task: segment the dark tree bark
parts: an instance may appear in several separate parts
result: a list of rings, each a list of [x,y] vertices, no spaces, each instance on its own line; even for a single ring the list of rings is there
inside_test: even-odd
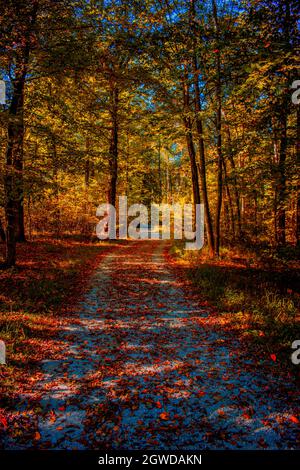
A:
[[[198,64],[196,48],[196,37],[197,33],[195,29],[196,27],[196,21],[195,0],[192,0],[190,6],[190,22],[191,32],[193,36],[193,53],[192,60],[193,72],[194,90],[195,96],[194,98],[196,129],[198,141],[200,179],[201,185],[201,194],[204,207],[205,222],[209,253],[212,258],[214,255],[214,246],[215,244],[214,239],[213,224],[210,210],[206,176],[206,169],[205,148],[203,132],[203,125],[200,113],[201,113],[201,106],[200,91],[198,75]]]
[[[279,132],[280,146],[279,152],[278,175],[277,200],[277,235],[276,239],[279,246],[284,246],[286,243],[286,194],[287,190],[286,185],[286,162],[288,142],[287,128],[288,124],[288,118],[290,111],[290,90],[291,74],[288,70],[284,75],[284,81],[283,94],[281,98],[280,107],[278,111]],[[295,20],[291,17],[290,2],[289,0],[285,0],[279,4],[281,5],[279,9],[282,20],[282,31],[284,42],[283,47],[287,54],[293,50],[291,42],[292,32],[295,26]]]
[[[4,182],[5,194],[6,235],[6,253],[5,264],[8,268],[14,266],[16,261],[16,244],[18,232],[19,220],[19,212],[21,192],[22,182],[19,169],[23,158],[23,140],[24,136],[23,115],[23,106],[24,88],[27,62],[21,66],[14,81],[13,90],[13,95],[9,111],[8,134],[8,138],[6,156],[6,170]]]
[[[89,187],[91,172],[91,165],[89,152],[90,146],[89,139],[87,136],[86,141],[86,150],[85,169],[85,187],[87,188]]]
[[[216,120],[217,142],[218,166],[217,183],[217,202],[215,222],[215,255],[219,257],[220,245],[220,227],[222,203],[223,187],[223,177],[222,173],[223,169],[222,140],[222,124],[221,120],[222,114],[222,94],[221,71],[221,62],[219,46],[220,41],[219,34],[219,27],[217,7],[215,0],[212,0],[213,14],[215,26],[217,47],[218,47],[216,54],[216,97],[217,107]]]
[[[190,160],[191,171],[193,192],[193,201],[195,206],[200,203],[200,193],[199,186],[198,171],[197,167],[195,146],[194,146],[192,130],[192,124],[191,119],[189,115],[190,111],[190,95],[189,91],[188,78],[187,67],[185,64],[185,72],[183,82],[183,90],[184,112],[184,122],[188,152]]]
[[[24,45],[18,52],[15,66],[12,98],[8,113],[7,142],[7,146],[5,162],[5,176],[4,181],[5,203],[6,233],[6,253],[4,267],[13,267],[16,262],[16,242],[18,238],[24,236],[23,186],[23,157],[24,123],[23,113],[24,103],[24,91],[26,75],[29,61],[31,42],[31,35],[32,29],[36,21],[36,17],[39,3],[34,1],[30,17],[26,16],[26,23],[24,18],[24,25],[26,29],[21,39]]]
[[[280,139],[280,149],[279,153],[278,174],[277,202],[277,244],[280,246],[284,246],[286,243],[286,209],[285,205],[286,193],[286,163],[287,141],[287,115],[283,115],[281,120]]]
[[[225,179],[224,180],[226,192],[228,203],[229,211],[231,222],[231,228],[233,239],[235,238],[235,234],[236,232],[235,227],[235,223],[233,206],[231,194],[229,184],[228,185],[227,172],[226,163],[224,159],[223,158],[223,163],[224,175]]]
[[[6,237],[5,232],[2,225],[1,218],[0,220],[0,238],[4,243],[6,239]]]
[[[236,166],[233,154],[232,147],[231,134],[229,125],[227,124],[225,127],[227,135],[227,145],[228,149],[226,153],[228,157],[233,174],[233,179],[232,177],[233,185],[233,194],[236,211],[237,229],[237,236],[238,240],[242,240],[242,230],[241,209],[240,198],[238,186],[237,181],[236,170]]]
[[[158,148],[158,172],[159,184],[158,182],[159,193],[158,200],[160,204],[162,200],[162,180],[161,163],[161,140],[159,135]]]
[[[205,220],[209,252],[210,256],[214,256],[214,239],[213,226],[211,214],[209,204],[207,184],[206,177],[206,170],[205,147],[203,133],[203,127],[202,120],[200,114],[201,110],[200,93],[197,71],[198,69],[197,59],[195,53],[193,63],[194,71],[195,101],[196,123],[196,127],[198,139],[198,144],[200,164],[199,163],[200,171],[201,190],[204,207]]]
[[[108,194],[108,201],[111,205],[115,206],[116,202],[117,186],[118,172],[118,112],[119,96],[119,92],[116,81],[112,78],[110,81],[110,94],[111,104],[110,108],[111,122],[111,131],[109,153],[109,168],[110,172]]]

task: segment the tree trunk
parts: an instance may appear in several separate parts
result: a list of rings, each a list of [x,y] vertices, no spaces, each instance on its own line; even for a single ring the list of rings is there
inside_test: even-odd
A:
[[[191,171],[193,192],[193,201],[195,208],[197,204],[200,204],[200,197],[199,184],[197,164],[196,159],[196,154],[193,139],[191,118],[189,117],[190,107],[190,96],[188,82],[188,76],[187,67],[185,63],[185,69],[183,83],[183,90],[184,112],[184,122],[188,152],[190,160]]]
[[[241,209],[239,192],[237,183],[236,168],[236,167],[233,155],[231,138],[231,134],[229,125],[226,125],[226,129],[228,142],[228,149],[227,154],[233,173],[233,193],[236,210],[237,228],[237,236],[238,240],[242,240],[242,230],[241,213]],[[225,116],[224,111],[223,114]]]
[[[24,219],[25,219],[24,214],[24,205],[23,190],[22,193],[21,199],[18,204],[18,229],[17,242],[26,242],[25,228],[25,224]]]
[[[6,239],[5,232],[2,225],[1,218],[0,221],[0,238],[4,243]]]
[[[13,94],[8,114],[7,141],[5,164],[4,190],[5,200],[6,236],[6,253],[4,267],[13,267],[16,262],[16,240],[19,235],[24,235],[23,200],[23,152],[24,130],[23,108],[24,106],[24,91],[26,75],[29,61],[32,29],[36,21],[37,12],[39,6],[38,2],[34,2],[32,8],[31,14],[28,18],[28,27],[24,36],[19,38],[21,42],[24,42],[24,48],[18,51],[14,70],[15,76],[13,80]],[[21,230],[18,231],[19,226]]]
[[[199,157],[200,163],[199,162],[202,202],[203,200],[204,208],[205,221],[208,245],[210,258],[214,256],[214,238],[212,218],[209,205],[206,175],[205,148],[203,133],[203,123],[200,114],[201,110],[200,92],[198,74],[198,64],[196,52],[196,39],[197,33],[195,29],[196,25],[196,17],[195,0],[192,0],[190,6],[190,19],[191,33],[194,39],[193,42],[193,72],[195,96],[194,105],[195,105],[196,123],[196,128],[198,140]]]
[[[206,227],[209,252],[211,258],[214,254],[214,238],[213,227],[209,204],[208,195],[206,176],[205,148],[204,144],[203,131],[203,126],[202,121],[200,115],[201,109],[200,96],[200,92],[197,72],[198,68],[196,54],[194,54],[193,66],[194,70],[195,103],[196,121],[196,127],[198,139],[198,143],[200,163],[200,174],[201,188],[202,198],[204,206],[204,210]]]
[[[118,172],[118,109],[119,93],[116,82],[113,80],[111,80],[110,85],[110,90],[111,106],[110,110],[111,118],[111,134],[109,152],[109,163],[110,175],[108,193],[108,201],[111,205],[115,206],[116,202],[117,184]]]
[[[279,158],[278,171],[278,181],[277,204],[277,244],[280,246],[284,246],[286,242],[286,210],[285,206],[286,190],[286,171],[285,166],[286,162],[287,140],[287,118],[286,113],[281,120],[281,129]]]
[[[89,143],[89,139],[90,138],[86,137],[86,148],[85,167],[85,187],[87,188],[89,187],[90,179],[90,161],[89,150],[90,146]]]
[[[285,81],[282,99],[282,103],[278,120],[280,124],[280,145],[278,171],[278,183],[277,216],[278,220],[277,225],[277,244],[283,247],[286,243],[286,161],[288,141],[287,131],[288,117],[290,110],[290,81],[291,75],[288,69],[284,77]],[[289,54],[292,50],[290,42],[291,32],[294,26],[293,21],[291,21],[290,6],[289,0],[286,0],[280,4],[280,13],[283,21],[284,50]]]
[[[217,188],[217,202],[215,222],[215,255],[219,257],[220,245],[220,225],[222,204],[223,186],[223,176],[222,174],[223,168],[222,159],[223,161],[222,148],[222,133],[221,135],[222,127],[221,129],[222,124],[221,120],[222,112],[222,94],[220,53],[219,46],[220,48],[219,31],[219,27],[217,7],[215,0],[212,0],[214,22],[215,24],[217,46],[216,57],[216,71],[217,75],[216,80],[216,97],[217,107],[216,120],[217,142],[218,165]]]
[[[53,214],[54,218],[54,228],[55,236],[59,239],[61,228],[61,217],[59,203],[59,186],[58,175],[59,165],[57,153],[57,145],[55,136],[53,135],[51,139],[52,162],[53,168],[53,176],[54,190],[55,206]]]
[[[161,140],[159,135],[158,148],[158,169],[159,187],[159,197],[158,199],[159,205],[162,201],[162,180],[161,163]]]
[[[10,267],[14,266],[16,262],[16,242],[18,233],[19,219],[20,195],[22,181],[21,174],[19,170],[23,156],[23,139],[24,135],[23,114],[23,101],[25,78],[26,71],[24,69],[18,78],[15,79],[13,89],[13,95],[9,111],[8,134],[8,138],[6,156],[6,169],[4,182],[5,196],[6,235],[6,251],[5,266]]]
[[[226,163],[224,159],[223,158],[223,163],[224,175],[225,179],[224,180],[227,197],[228,200],[229,212],[231,220],[231,228],[233,239],[235,238],[235,226],[234,213],[232,199],[229,184],[228,186],[227,173]]]

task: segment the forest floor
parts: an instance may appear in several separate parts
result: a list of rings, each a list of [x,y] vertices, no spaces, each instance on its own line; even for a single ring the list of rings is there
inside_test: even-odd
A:
[[[2,367],[3,400],[0,406],[0,424],[2,448],[9,449],[35,448],[72,449],[160,449],[164,450],[189,449],[280,449],[299,448],[298,388],[290,370],[282,369],[274,354],[262,356],[252,354],[235,323],[231,324],[199,294],[199,288],[187,279],[185,268],[169,257],[169,246],[159,241],[133,241],[117,244],[97,246],[65,243],[47,246],[47,257],[53,250],[53,266],[43,269],[41,247],[39,252],[40,262],[18,268],[18,281],[14,280],[17,300],[11,297],[12,307],[6,333],[9,353],[13,358],[13,363]],[[32,275],[44,279],[44,288],[39,282],[29,282],[32,306],[24,305],[23,320],[15,312],[22,302],[16,282],[23,286],[22,273],[32,268]],[[58,295],[56,303],[70,305],[85,292],[75,310],[58,316],[52,297]],[[38,306],[49,297],[47,316]],[[23,340],[13,350],[14,339],[23,335]],[[4,276],[4,303],[8,301],[5,296],[7,272]],[[25,365],[21,373],[18,366],[23,360]],[[30,293],[22,291],[25,299]],[[36,302],[32,300],[36,290]]]

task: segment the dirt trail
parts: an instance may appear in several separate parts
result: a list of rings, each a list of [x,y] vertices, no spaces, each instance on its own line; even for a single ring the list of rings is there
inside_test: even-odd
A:
[[[38,430],[40,437],[37,443],[28,443],[28,447],[63,449],[85,449],[89,448],[189,450],[196,449],[224,449],[297,448],[297,424],[292,422],[291,417],[296,412],[286,395],[293,385],[271,374],[272,368],[261,365],[241,352],[239,342],[212,327],[209,313],[199,305],[198,296],[176,274],[164,255],[162,242],[136,241],[127,244],[107,255],[93,277],[90,288],[73,323],[64,326],[59,337],[65,345],[61,360],[43,362],[44,380],[37,385],[41,392],[41,411],[38,418]],[[7,447],[19,447],[11,441]]]

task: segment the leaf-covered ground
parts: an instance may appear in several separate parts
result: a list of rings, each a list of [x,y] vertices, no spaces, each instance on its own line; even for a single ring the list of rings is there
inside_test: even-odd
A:
[[[239,342],[237,336],[222,327],[218,314],[201,303],[198,293],[169,261],[162,242],[137,241],[127,243],[108,253],[95,272],[88,290],[76,313],[61,323],[54,354],[49,352],[49,359],[43,361],[43,368],[38,380],[19,393],[19,412],[11,408],[1,420],[6,430],[2,445],[6,449],[23,448],[84,449],[90,448],[137,449],[278,449],[299,448],[299,421],[295,383],[290,378],[278,373],[273,359],[263,361],[249,355],[244,343]]]

